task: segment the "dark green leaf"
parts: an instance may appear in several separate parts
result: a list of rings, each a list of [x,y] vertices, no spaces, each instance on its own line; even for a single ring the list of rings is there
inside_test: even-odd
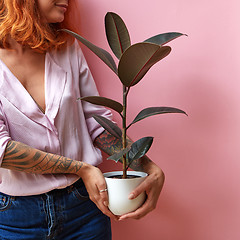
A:
[[[167,32],[169,33],[165,33],[154,36],[144,41],[144,42],[155,43],[153,44],[163,45],[179,37],[185,35],[186,37],[186,34],[184,34],[176,32]]]
[[[94,115],[93,118],[106,130],[111,134],[117,138],[121,139],[122,133],[121,129],[115,124],[111,121],[104,117],[98,115]]]
[[[118,75],[124,86],[130,87],[138,83],[144,76],[153,65],[165,57],[171,52],[171,48],[167,46],[162,47],[158,45],[150,43],[138,43],[129,47],[123,54],[119,62],[118,71]]]
[[[121,17],[117,15],[118,14],[112,12],[108,12],[105,17],[105,28],[108,42],[113,52],[118,59],[122,56],[123,52],[131,45],[129,33],[125,24]]]
[[[137,115],[133,121],[129,126],[145,118],[155,115],[159,114],[172,113],[182,113],[188,115],[185,112],[179,109],[170,107],[151,107],[144,109]]]
[[[113,160],[117,163],[130,149],[130,147],[128,147],[118,152],[107,158],[107,160]]]
[[[123,111],[123,107],[121,103],[118,102],[108,98],[97,96],[90,96],[86,97],[80,98],[80,100],[86,101],[90,103],[103,106],[108,107],[118,112],[119,113],[121,113]]]
[[[144,137],[133,143],[129,152],[129,165],[130,165],[132,161],[140,158],[146,154],[150,148],[152,144],[153,140],[153,137]]]
[[[96,46],[78,34],[66,29],[64,29],[60,30],[66,32],[74,37],[82,43],[87,47],[96,55],[109,67],[116,73],[117,73],[117,70],[116,65],[111,55],[105,50]]]

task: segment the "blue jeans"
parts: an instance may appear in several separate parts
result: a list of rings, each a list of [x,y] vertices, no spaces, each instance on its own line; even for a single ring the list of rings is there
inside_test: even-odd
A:
[[[110,219],[99,210],[96,206],[89,198],[85,187],[81,180],[77,182],[77,183],[62,190],[54,190],[48,193],[34,196],[18,197],[9,196],[2,193],[0,193],[0,239],[3,240],[85,240],[111,240],[111,228]]]

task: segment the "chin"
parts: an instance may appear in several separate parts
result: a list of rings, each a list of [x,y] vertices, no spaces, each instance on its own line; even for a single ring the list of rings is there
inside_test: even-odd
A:
[[[64,18],[63,18],[59,20],[58,19],[57,23],[60,23],[64,21]]]
[[[55,22],[56,23],[60,23],[64,21],[64,16],[60,17],[58,17]]]
[[[54,17],[50,19],[48,19],[48,23],[59,23],[63,22],[65,18],[64,19],[64,15],[60,16]]]

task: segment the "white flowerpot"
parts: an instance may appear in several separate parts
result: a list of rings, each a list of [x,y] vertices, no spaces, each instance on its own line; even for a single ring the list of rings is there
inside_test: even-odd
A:
[[[121,215],[134,211],[142,205],[145,200],[146,196],[145,192],[141,194],[136,198],[131,200],[129,198],[129,194],[147,177],[147,174],[143,172],[129,171],[128,170],[127,175],[132,175],[137,177],[126,179],[117,178],[113,178],[113,177],[118,175],[122,175],[122,171],[117,171],[113,172],[110,172],[104,173],[104,175],[106,182],[108,191],[109,201],[109,206],[108,206],[112,213],[116,215]]]

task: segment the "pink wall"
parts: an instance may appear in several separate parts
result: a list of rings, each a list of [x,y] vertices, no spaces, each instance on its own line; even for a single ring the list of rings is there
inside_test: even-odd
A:
[[[129,107],[132,118],[142,107],[163,105],[177,107],[186,111],[189,116],[177,115],[169,115],[149,118],[132,128],[129,135],[135,139],[148,135],[155,136],[154,144],[148,155],[166,172],[166,182],[156,210],[140,221],[131,220],[113,223],[113,240],[133,239],[146,240],[240,240],[239,226],[240,218],[240,116],[239,98],[240,94],[240,44],[240,19],[239,10],[240,4],[238,0],[221,1],[217,0],[203,0],[199,1],[189,0],[170,0],[166,1],[152,0],[123,0],[119,1],[105,0],[98,1],[94,0],[75,0],[80,8],[80,15],[74,17],[82,34],[91,41],[109,50],[105,37],[103,21],[104,16],[107,11],[115,11],[125,20],[131,35],[133,42],[140,41],[154,34],[170,31],[178,31],[188,34],[188,37],[183,37],[170,44],[173,49],[172,53],[163,61],[155,66],[146,76],[145,80],[133,89],[131,96],[133,101]],[[85,54],[102,96],[120,98],[120,93],[114,93],[116,88],[121,89],[120,85],[112,72],[91,53],[84,48]],[[114,163],[107,162],[102,169],[110,168]]]

